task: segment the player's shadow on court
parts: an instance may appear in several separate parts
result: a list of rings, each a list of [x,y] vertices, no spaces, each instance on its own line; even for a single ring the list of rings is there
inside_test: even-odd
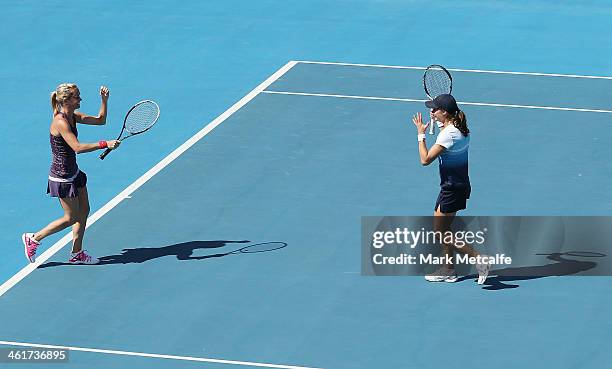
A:
[[[487,279],[483,288],[487,290],[496,290],[518,288],[519,285],[506,283],[510,282],[537,279],[548,277],[568,276],[573,275],[595,268],[598,264],[592,261],[578,260],[575,258],[582,258],[605,257],[605,254],[593,252],[580,252],[581,256],[573,256],[571,252],[565,253],[537,254],[540,255],[546,255],[548,259],[556,263],[536,266],[497,269],[491,270],[490,275]],[[470,279],[477,278],[474,274],[460,278],[459,281]],[[566,257],[569,253],[573,260]]]
[[[268,242],[249,245],[227,251],[204,255],[194,256],[195,250],[208,250],[221,248],[230,244],[239,243],[237,244],[251,243],[247,240],[238,241],[219,240],[215,241],[191,241],[162,247],[140,248],[129,248],[123,249],[121,254],[104,256],[100,257],[100,265],[142,263],[155,259],[168,256],[173,256],[182,261],[187,260],[201,260],[222,257],[233,254],[245,254],[267,252],[274,251],[286,247],[288,243],[282,242]],[[38,266],[42,268],[66,265],[72,264],[57,262],[49,262]]]

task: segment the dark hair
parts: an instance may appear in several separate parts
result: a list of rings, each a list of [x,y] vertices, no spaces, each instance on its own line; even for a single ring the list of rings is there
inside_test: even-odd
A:
[[[463,136],[468,136],[470,131],[469,130],[467,124],[467,119],[464,112],[460,110],[459,110],[455,112],[455,113],[451,118],[453,125],[461,132]]]

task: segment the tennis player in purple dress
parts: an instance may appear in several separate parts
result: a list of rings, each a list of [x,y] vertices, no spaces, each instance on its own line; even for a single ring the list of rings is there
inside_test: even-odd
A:
[[[62,83],[51,94],[51,104],[53,111],[53,119],[50,126],[50,141],[52,156],[52,161],[48,178],[47,193],[53,197],[57,197],[64,212],[62,217],[50,223],[42,229],[34,233],[23,233],[22,238],[25,254],[30,262],[34,262],[37,250],[44,238],[72,225],[73,241],[69,263],[76,264],[95,264],[100,261],[88,253],[82,246],[86,223],[90,209],[87,188],[87,176],[77,165],[76,154],[84,153],[108,148],[113,149],[117,148],[121,142],[114,140],[103,140],[96,143],[81,143],[78,139],[77,123],[92,125],[104,125],[106,121],[109,92],[108,88],[104,86],[100,87],[101,105],[98,116],[91,116],[78,111],[81,101],[80,92],[76,84]]]

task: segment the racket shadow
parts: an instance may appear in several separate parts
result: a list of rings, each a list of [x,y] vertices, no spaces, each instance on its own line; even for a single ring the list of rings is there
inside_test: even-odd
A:
[[[225,240],[217,240],[213,241],[192,241],[161,247],[127,248],[122,250],[121,254],[102,256],[98,265],[125,264],[142,263],[162,257],[173,256],[178,260],[182,261],[189,260],[202,260],[221,257],[234,254],[246,254],[276,251],[287,246],[286,242],[270,242],[254,244],[245,246],[225,252],[204,255],[194,256],[194,252],[198,250],[209,250],[221,248],[233,244],[249,243],[252,241],[244,240],[235,241]],[[39,266],[38,268],[44,268],[68,265],[72,264],[60,262],[49,262]]]
[[[491,270],[491,276],[487,278],[483,287],[486,290],[492,290],[513,289],[521,286],[517,284],[510,284],[507,282],[513,282],[551,277],[568,276],[573,275],[590,270],[596,267],[598,263],[590,260],[577,260],[577,258],[585,258],[606,257],[607,255],[595,252],[583,252],[582,255],[572,255],[571,252],[565,253],[557,253],[547,254],[535,254],[538,255],[546,255],[548,260],[554,261],[556,263],[542,265],[523,267],[506,268]],[[477,279],[477,275],[469,275],[458,279],[459,282],[470,279]],[[573,258],[567,258],[569,256]]]

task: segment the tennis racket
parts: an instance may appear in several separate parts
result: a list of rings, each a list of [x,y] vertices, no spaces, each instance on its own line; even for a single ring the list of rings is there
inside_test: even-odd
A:
[[[423,84],[425,92],[428,98],[432,100],[438,96],[444,94],[450,94],[452,91],[452,78],[447,69],[440,65],[430,65],[425,70],[423,78]],[[429,133],[433,136],[435,123],[433,117],[430,121]]]
[[[128,138],[148,131],[157,121],[160,114],[160,110],[158,104],[150,100],[145,100],[137,103],[129,110],[125,117],[122,129],[117,139],[117,140],[122,141]],[[99,157],[102,161],[112,150],[107,148]],[[126,135],[124,137],[124,131]]]

